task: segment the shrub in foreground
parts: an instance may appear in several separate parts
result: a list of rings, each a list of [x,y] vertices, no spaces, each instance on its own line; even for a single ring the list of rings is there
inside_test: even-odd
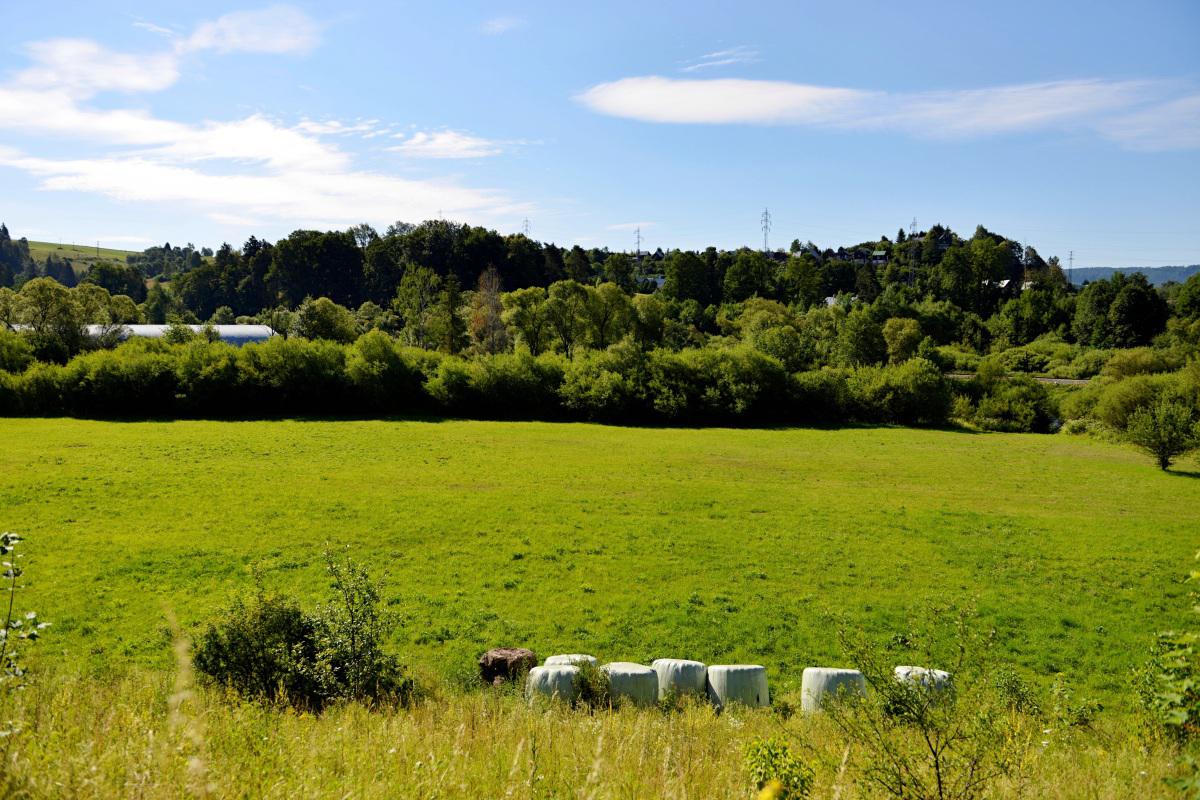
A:
[[[752,784],[759,790],[770,790],[769,794],[765,791],[763,796],[769,796],[778,800],[795,800],[808,796],[813,787],[815,775],[812,769],[793,753],[786,742],[776,739],[752,741],[746,748],[745,762]]]
[[[1151,405],[1138,408],[1130,415],[1127,427],[1129,440],[1154,457],[1160,469],[1167,470],[1175,458],[1200,447],[1200,423],[1195,422],[1192,409],[1182,403],[1166,399],[1161,399]]]
[[[247,697],[285,702],[302,709],[319,710],[337,698],[370,702],[405,701],[413,688],[395,657],[385,652],[382,644],[388,632],[388,623],[379,609],[379,592],[363,568],[348,559],[338,561],[327,553],[327,571],[332,580],[332,599],[312,612],[305,612],[294,599],[266,593],[260,585],[253,599],[237,599],[219,619],[209,624],[197,643],[193,661],[199,672]]]
[[[921,631],[919,627],[881,647],[847,625],[838,633],[847,660],[862,672],[871,690],[866,696],[848,695],[829,705],[827,713],[849,743],[866,762],[861,766],[866,780],[886,795],[902,800],[969,800],[987,796],[997,782],[1018,772],[1030,741],[1022,720],[1010,711],[992,686],[990,657],[992,637],[973,630],[969,612],[930,608],[929,617],[940,630]],[[897,662],[949,670],[950,685],[897,680],[892,669]]]

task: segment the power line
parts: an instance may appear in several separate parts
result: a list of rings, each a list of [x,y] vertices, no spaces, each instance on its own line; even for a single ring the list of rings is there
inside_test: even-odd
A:
[[[765,252],[769,250],[769,233],[772,227],[771,216],[768,208],[764,208],[761,218],[761,224],[763,232],[763,251]]]

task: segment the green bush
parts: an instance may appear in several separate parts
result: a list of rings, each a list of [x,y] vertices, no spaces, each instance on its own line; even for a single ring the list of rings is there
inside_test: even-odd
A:
[[[981,358],[977,353],[960,345],[945,345],[937,348],[940,360],[948,371],[957,372],[975,372],[979,365]]]
[[[197,669],[221,685],[230,687],[243,696],[288,702],[301,707],[318,707],[328,700],[311,668],[316,662],[316,638],[313,622],[293,599],[263,593],[261,589],[252,600],[237,598],[219,620],[212,622],[197,640],[193,658]]]
[[[1193,409],[1180,402],[1162,398],[1150,405],[1137,408],[1129,416],[1127,430],[1129,440],[1155,458],[1160,469],[1166,470],[1176,458],[1200,447],[1200,424],[1196,421]]]
[[[319,710],[335,699],[351,699],[368,702],[405,701],[412,693],[412,683],[404,675],[397,659],[382,648],[390,626],[380,610],[380,594],[363,569],[348,559],[338,560],[326,553],[327,571],[332,581],[332,599],[312,612],[304,612],[294,599],[268,594],[261,587],[250,601],[239,597],[219,619],[209,624],[198,640],[193,658],[196,668],[214,681],[248,697],[288,703],[298,708]]]
[[[1181,354],[1165,350],[1153,349],[1148,346],[1114,351],[1108,359],[1100,373],[1107,377],[1121,379],[1136,375],[1160,373],[1174,371],[1183,366],[1184,360]]]
[[[975,423],[986,430],[1013,432],[1050,432],[1057,419],[1057,411],[1052,398],[1045,386],[1028,377],[1015,377],[1007,380],[996,382],[986,394],[979,399],[975,415]]]
[[[908,424],[935,424],[945,422],[949,417],[952,399],[949,383],[936,366],[924,359],[914,358],[899,365],[890,367],[861,367],[850,372],[847,381],[849,400],[855,418],[870,422],[894,422]]]
[[[1166,381],[1160,376],[1139,375],[1123,380],[1107,384],[1098,398],[1093,411],[1094,416],[1111,427],[1123,431],[1127,426],[1129,418],[1138,408],[1148,406],[1155,401],[1166,385]]]
[[[26,339],[18,333],[0,328],[0,371],[14,372],[15,373],[24,371],[34,359],[33,349]]]
[[[592,710],[599,710],[611,708],[613,704],[608,674],[597,665],[587,661],[582,661],[576,664],[578,670],[574,680],[574,686],[576,693],[576,704]]]
[[[753,740],[745,749],[745,763],[750,779],[756,789],[761,790],[773,783],[774,792],[771,796],[779,800],[785,800],[807,797],[813,788],[815,776],[814,771],[792,752],[788,744],[778,739]]]
[[[839,370],[822,369],[797,373],[790,377],[788,387],[791,417],[806,422],[832,422],[847,419],[846,411],[849,391],[845,373]]]
[[[567,363],[565,357],[550,352],[534,358],[528,351],[523,351],[480,357],[472,374],[472,386],[481,403],[480,411],[490,418],[505,419],[553,419],[561,416],[559,396]]]
[[[587,419],[614,421],[638,417],[638,388],[632,376],[622,371],[616,359],[609,352],[588,352],[576,356],[566,367],[559,393],[564,407]]]
[[[406,350],[384,332],[376,330],[362,335],[348,351],[345,368],[347,380],[366,407],[378,411],[397,411],[424,405],[423,375],[419,365],[406,356]]]
[[[346,348],[334,342],[323,340],[312,341],[274,337],[265,342],[243,347],[237,352],[245,407],[260,409],[255,413],[268,415],[286,413],[328,413],[344,410],[347,386],[345,367]]]
[[[173,358],[168,354],[139,343],[134,346],[83,354],[69,361],[62,375],[63,400],[68,413],[82,417],[137,417],[169,415],[173,413],[177,385]]]
[[[1037,350],[1030,346],[1006,349],[993,357],[1009,371],[1027,373],[1044,373],[1051,363],[1051,356]]]
[[[1053,366],[1048,370],[1048,374],[1053,377],[1072,379],[1088,379],[1100,374],[1110,357],[1112,351],[1097,349],[1084,349],[1075,356],[1068,364]]]

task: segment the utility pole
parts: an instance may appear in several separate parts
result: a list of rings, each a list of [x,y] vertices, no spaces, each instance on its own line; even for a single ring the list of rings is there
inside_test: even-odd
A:
[[[763,251],[765,252],[769,250],[769,233],[772,226],[771,219],[771,215],[768,208],[764,208],[761,218],[761,223],[763,234]]]

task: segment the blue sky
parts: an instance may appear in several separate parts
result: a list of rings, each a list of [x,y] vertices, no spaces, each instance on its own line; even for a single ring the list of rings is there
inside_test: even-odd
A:
[[[764,206],[773,214],[772,246],[799,238],[834,247],[941,221],[968,235],[980,223],[1081,266],[1200,263],[1200,2],[1081,3],[603,3],[366,3],[337,4],[45,3],[9,10],[0,65],[0,215],[15,235],[140,249],[152,243],[238,244],[251,234],[276,239],[299,227],[330,228],[444,217],[517,232],[527,218],[534,238],[631,250],[637,226],[648,248],[761,245],[759,219]]]

